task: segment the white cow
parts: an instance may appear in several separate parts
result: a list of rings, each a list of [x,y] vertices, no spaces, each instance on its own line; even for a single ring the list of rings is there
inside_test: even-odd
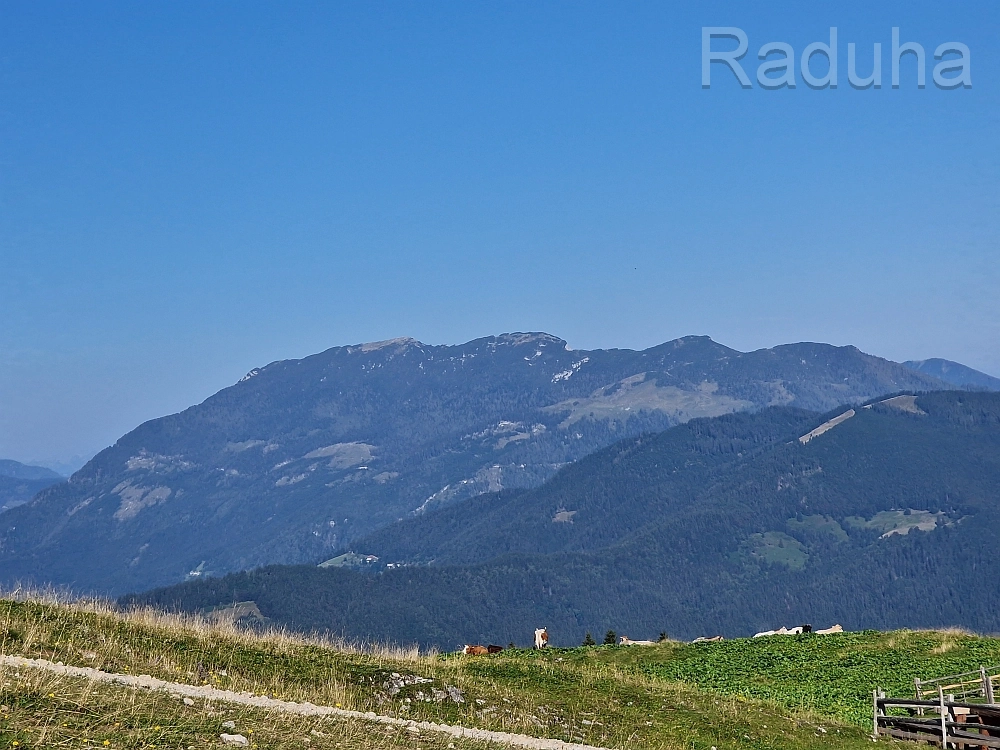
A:
[[[776,635],[785,635],[790,632],[784,627],[782,627],[777,630],[765,631],[756,633],[753,637],[755,638]]]
[[[648,640],[632,640],[624,635],[620,637],[620,645],[638,645],[645,646],[656,645],[656,642]]]
[[[549,638],[546,627],[534,630],[535,644],[535,648],[539,649],[547,647]]]
[[[777,630],[765,631],[757,633],[753,636],[755,638],[776,635],[798,635],[807,632],[813,632],[820,635],[843,632],[843,628],[839,624],[827,629],[813,631],[809,626],[798,626],[791,628],[782,627]]]

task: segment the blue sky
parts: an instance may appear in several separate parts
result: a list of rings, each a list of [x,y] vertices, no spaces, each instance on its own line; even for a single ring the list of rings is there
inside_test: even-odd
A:
[[[1000,5],[994,2],[774,3],[433,3],[26,3],[1,1],[0,36],[0,457],[53,462],[91,454],[143,421],[202,400],[255,366],[344,344],[409,335],[431,343],[454,343],[503,331],[544,329],[579,347],[645,347],[683,335],[704,334],[743,350],[802,340],[849,344],[896,360],[942,356],[1000,375],[1000,188]],[[753,77],[761,44],[783,40],[799,53],[810,42],[827,40],[831,25],[839,27],[840,85],[837,90],[745,90],[717,63],[711,89],[701,88],[701,26],[739,26],[749,35],[748,74]],[[891,26],[928,49],[957,40],[971,49],[973,87],[951,91],[915,86],[912,57],[904,63],[901,89],[889,87]],[[883,44],[883,89],[857,91],[846,85],[846,43],[857,42],[862,73],[869,69],[874,41]]]

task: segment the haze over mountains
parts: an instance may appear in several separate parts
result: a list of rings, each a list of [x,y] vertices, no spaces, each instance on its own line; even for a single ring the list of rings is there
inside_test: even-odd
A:
[[[955,386],[994,391],[1000,391],[1000,379],[986,374],[957,362],[936,358],[904,362],[903,365],[914,370],[940,379]]]
[[[27,465],[12,460],[0,459],[0,513],[9,509],[25,503],[41,490],[60,482],[66,478],[51,470],[43,467]]]
[[[598,635],[611,627],[634,638],[650,638],[663,631],[684,639],[704,635],[746,636],[782,625],[840,623],[847,629],[962,626],[985,632],[1000,632],[996,539],[1000,539],[1000,394],[951,391],[878,400],[867,406],[819,415],[785,407],[692,421],[659,434],[621,441],[566,468],[540,488],[487,495],[385,528],[356,543],[356,549],[405,566],[377,573],[310,567],[277,567],[184,584],[127,600],[198,611],[251,600],[272,623],[304,630],[327,629],[357,638],[425,643],[451,649],[464,642],[523,643],[531,628],[546,625],[555,644],[577,645],[587,630]]]
[[[848,347],[801,343],[742,353],[703,337],[687,337],[645,350],[570,350],[563,340],[544,333],[518,333],[480,339],[456,346],[429,346],[408,338],[337,348],[303,359],[272,363],[184,412],[145,423],[93,459],[68,481],[41,492],[32,502],[4,513],[0,531],[0,578],[70,585],[79,590],[118,593],[273,563],[315,562],[398,520],[448,506],[486,492],[536,487],[565,465],[624,438],[657,431],[693,419],[780,405],[820,411],[890,393],[948,388],[941,379]]]

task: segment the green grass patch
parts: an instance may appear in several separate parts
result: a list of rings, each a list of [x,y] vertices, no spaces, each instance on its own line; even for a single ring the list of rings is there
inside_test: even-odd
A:
[[[827,635],[776,636],[708,644],[674,644],[645,648],[639,653],[637,648],[608,650],[602,659],[665,681],[680,680],[720,694],[771,701],[792,709],[806,710],[864,727],[870,726],[872,689],[880,688],[895,696],[909,697],[914,695],[914,678],[928,679],[977,670],[981,666],[1000,665],[1000,639],[984,638],[956,631],[896,631],[887,633],[870,631]]]

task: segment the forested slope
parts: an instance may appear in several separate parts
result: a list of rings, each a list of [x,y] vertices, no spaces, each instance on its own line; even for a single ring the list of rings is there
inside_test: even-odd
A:
[[[818,417],[783,409],[697,421],[656,436],[626,441],[585,459],[533,492],[482,497],[464,509],[446,509],[369,539],[388,561],[407,565],[373,574],[302,567],[276,567],[154,591],[140,600],[196,610],[252,599],[271,620],[302,629],[327,629],[358,637],[420,641],[450,647],[462,642],[523,640],[527,627],[549,625],[556,643],[575,643],[585,633],[613,628],[637,638],[665,631],[679,637],[752,634],[755,630],[807,622],[825,626],[838,621],[850,629],[962,625],[981,631],[1000,631],[1000,578],[995,547],[1000,534],[1000,394],[945,392],[876,403],[805,443],[799,439],[844,409]]]

